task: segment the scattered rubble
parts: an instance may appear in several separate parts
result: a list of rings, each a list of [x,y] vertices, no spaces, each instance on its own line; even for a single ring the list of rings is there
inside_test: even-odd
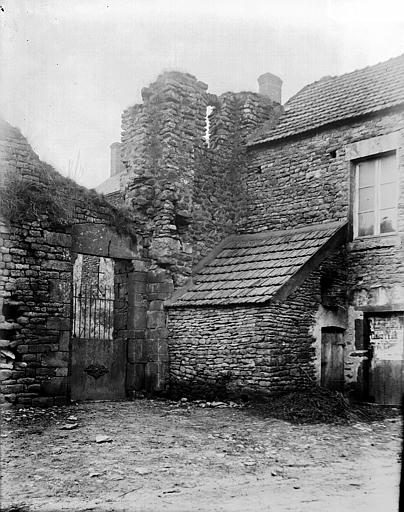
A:
[[[365,431],[366,427],[363,422],[386,420],[393,423],[399,420],[399,409],[368,404],[358,404],[350,403],[348,399],[340,393],[317,387],[309,389],[298,391],[276,397],[260,402],[237,402],[233,400],[213,401],[198,399],[194,400],[184,397],[178,400],[172,400],[165,398],[148,399],[147,403],[153,406],[162,405],[163,415],[189,414],[194,410],[199,408],[224,409],[243,409],[254,415],[261,417],[271,417],[299,424],[306,423],[348,423],[357,424],[358,429]],[[56,424],[60,430],[74,430],[80,426],[80,419],[77,414],[71,414],[77,411],[78,404],[42,408],[28,407],[16,408],[6,408],[1,411],[2,421],[23,426],[38,427],[44,428]],[[107,436],[97,436],[109,438],[99,442],[109,442],[113,440]]]
[[[1,478],[3,506],[7,512],[22,512],[17,509],[9,511],[5,506],[28,503],[36,510],[98,510],[105,503],[105,510],[168,510],[166,502],[178,498],[184,501],[184,510],[210,510],[213,502],[219,508],[228,509],[237,500],[241,500],[237,510],[244,510],[245,500],[251,500],[250,510],[264,510],[260,500],[265,496],[268,500],[276,494],[287,509],[300,510],[299,504],[317,498],[323,508],[349,496],[349,490],[356,489],[365,501],[363,511],[392,509],[390,501],[385,507],[369,508],[368,502],[377,498],[377,489],[386,489],[386,495],[392,497],[399,467],[396,458],[401,446],[401,421],[377,421],[370,423],[359,420],[334,424],[323,423],[295,425],[287,421],[274,419],[271,415],[257,414],[250,403],[240,409],[229,406],[205,409],[191,400],[175,401],[155,399],[136,401],[82,403],[77,406],[33,410],[27,409],[15,410],[16,418],[2,425],[2,431],[9,436],[2,445],[2,462],[6,469]],[[377,488],[369,479],[369,468],[377,465],[381,470]],[[73,421],[77,417],[78,429],[70,431],[59,430],[59,426]],[[110,436],[111,444],[97,444],[94,440],[101,435]],[[319,488],[318,483],[327,471],[329,485]],[[47,424],[40,435],[32,434]],[[290,502],[293,494],[298,495],[297,502]],[[362,483],[361,487],[350,486],[349,483]],[[171,409],[172,414],[161,415]],[[169,510],[176,510],[176,502]]]
[[[95,442],[100,444],[101,443],[110,443],[113,441],[112,438],[106,435],[97,435],[95,439]]]
[[[3,510],[5,512],[31,512],[32,510],[27,506],[23,504],[15,504],[17,505],[12,505],[4,509],[0,509]]]
[[[138,467],[140,468],[135,468],[134,471],[136,473],[143,476],[146,475],[150,474],[152,472],[148,469],[143,467]]]
[[[200,408],[241,408],[245,407],[245,402],[225,401],[211,401],[200,399],[192,400],[184,397],[179,400],[158,400],[166,403],[169,407],[174,409],[179,408],[199,407]]]
[[[59,429],[64,430],[72,430],[77,428],[78,427],[78,423],[67,423],[60,426]]]
[[[23,407],[19,408],[13,407],[1,408],[1,420],[11,424],[15,424],[23,426],[37,426],[46,427],[54,424],[59,425],[78,423],[78,418],[71,413],[77,406],[75,403],[68,406],[55,406],[43,408],[37,407]]]
[[[367,421],[376,421],[384,419],[389,416],[397,416],[399,413],[399,409],[393,408],[386,408],[370,404],[352,404],[341,392],[333,391],[319,387],[314,387],[306,390],[292,392],[287,394],[272,398],[264,402],[250,404],[249,409],[255,414],[280,419],[294,423],[333,423]]]

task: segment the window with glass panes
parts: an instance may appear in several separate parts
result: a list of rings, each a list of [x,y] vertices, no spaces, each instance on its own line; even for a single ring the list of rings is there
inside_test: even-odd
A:
[[[395,232],[397,228],[397,202],[398,198],[397,167],[396,156],[394,152],[387,155],[361,161],[356,166],[356,192],[354,214],[354,233],[356,237],[380,235]]]

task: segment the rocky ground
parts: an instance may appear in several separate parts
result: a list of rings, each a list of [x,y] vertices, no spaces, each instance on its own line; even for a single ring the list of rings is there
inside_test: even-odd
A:
[[[232,403],[144,400],[129,402],[96,402],[41,410],[27,409],[2,411],[1,448],[1,510],[9,512],[80,511],[148,511],[152,512],[209,511],[252,511],[337,512],[345,510],[373,512],[397,510],[401,439],[401,421],[397,413],[386,418],[384,414],[340,414],[335,423],[323,414],[320,418],[290,414],[297,409],[298,397],[293,397],[294,403],[285,399],[277,408]]]

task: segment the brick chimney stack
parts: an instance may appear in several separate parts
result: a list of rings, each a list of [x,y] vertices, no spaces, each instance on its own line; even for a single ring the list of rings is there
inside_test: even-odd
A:
[[[258,77],[259,93],[260,94],[267,96],[273,101],[277,103],[281,104],[282,80],[277,76],[273,74],[268,72]]]
[[[111,153],[111,159],[110,176],[113,176],[120,173],[122,171],[121,152],[121,143],[119,142],[115,142],[110,145]]]

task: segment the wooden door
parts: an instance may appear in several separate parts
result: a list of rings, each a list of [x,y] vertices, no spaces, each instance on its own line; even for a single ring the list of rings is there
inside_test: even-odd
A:
[[[345,345],[343,337],[343,331],[335,329],[323,329],[322,332],[321,355],[321,386],[325,387],[332,390],[340,391],[344,391],[344,349]]]
[[[369,326],[369,341],[371,361],[370,364],[369,381],[370,395],[376,403],[383,405],[400,405],[404,388],[403,376],[404,374],[403,362],[404,330],[404,318],[402,314],[398,313],[385,313],[387,314],[369,315],[367,319]]]
[[[126,356],[126,340],[122,339],[118,339],[72,338],[72,354],[71,397],[72,400],[93,400],[98,399],[109,400],[125,399]]]

